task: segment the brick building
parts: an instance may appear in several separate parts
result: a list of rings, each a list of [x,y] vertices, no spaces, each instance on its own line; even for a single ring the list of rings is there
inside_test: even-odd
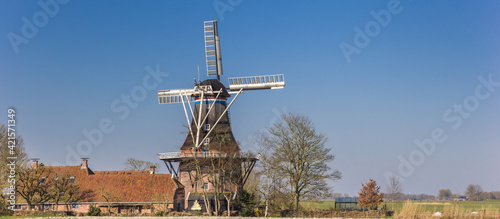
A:
[[[43,183],[49,183],[63,174],[70,177],[68,182],[77,186],[82,194],[80,200],[70,203],[60,203],[57,205],[52,200],[44,203],[33,203],[32,208],[40,210],[50,210],[83,212],[87,212],[91,204],[101,208],[101,212],[108,212],[108,206],[111,207],[111,212],[120,214],[127,213],[152,213],[152,209],[174,209],[176,204],[176,200],[174,200],[175,193],[182,187],[179,183],[172,179],[171,174],[156,174],[154,165],[148,171],[94,171],[89,168],[87,159],[83,159],[81,165],[77,166],[42,166],[47,169],[50,174],[42,177]],[[17,207],[21,209],[27,209],[27,204],[21,202]],[[37,161],[33,161],[32,168],[42,168]]]

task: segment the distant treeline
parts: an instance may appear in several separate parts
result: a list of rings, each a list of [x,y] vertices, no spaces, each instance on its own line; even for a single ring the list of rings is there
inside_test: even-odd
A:
[[[449,196],[438,195],[420,194],[412,194],[396,193],[395,200],[406,200],[425,201],[448,200],[463,200],[464,198],[468,200],[476,200],[480,201],[485,200],[500,200],[500,191],[493,191],[489,192],[480,192],[477,199],[469,197],[464,195],[458,194],[452,194]],[[320,198],[323,200],[333,200],[340,197],[353,197],[348,194],[336,193],[326,193]],[[383,200],[388,201],[392,199],[389,195],[385,195]]]

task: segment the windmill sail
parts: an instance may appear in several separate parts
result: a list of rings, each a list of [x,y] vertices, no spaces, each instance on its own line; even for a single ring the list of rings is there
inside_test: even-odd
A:
[[[280,89],[285,87],[285,82],[283,74],[277,74],[275,75],[254,76],[240,77],[235,77],[229,78],[229,90],[233,91],[241,89],[245,90],[249,90],[272,89]]]
[[[223,74],[222,67],[221,53],[220,46],[220,38],[219,40],[217,21],[213,20],[214,21],[205,21],[204,24],[205,49],[207,73],[207,76],[219,76]]]
[[[191,102],[195,100],[193,96],[192,95],[196,93],[195,89],[173,89],[171,90],[162,90],[158,91],[158,100],[160,104],[180,103],[185,102]]]

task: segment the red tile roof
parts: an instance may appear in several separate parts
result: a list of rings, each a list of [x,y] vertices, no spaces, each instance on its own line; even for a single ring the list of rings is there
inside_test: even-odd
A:
[[[104,195],[108,198],[110,202],[169,202],[173,201],[173,194],[177,186],[170,174],[152,174],[148,171],[93,171],[88,168],[82,169],[81,166],[48,166],[53,173],[65,173],[75,177],[74,183],[79,186],[80,190],[85,192],[85,197],[79,202],[106,202]]]

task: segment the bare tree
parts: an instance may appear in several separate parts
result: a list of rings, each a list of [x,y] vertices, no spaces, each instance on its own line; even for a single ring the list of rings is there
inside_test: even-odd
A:
[[[328,138],[322,134],[317,133],[313,123],[307,116],[295,114],[283,114],[281,122],[275,124],[267,130],[267,134],[265,143],[271,149],[271,154],[272,164],[279,176],[286,180],[289,187],[289,192],[292,198],[294,209],[298,210],[300,201],[303,197],[312,196],[316,196],[328,191],[327,180],[336,180],[341,178],[341,173],[337,170],[330,172],[331,168],[327,164],[334,160],[334,155],[330,154],[331,149],[325,147]]]
[[[262,168],[264,179],[262,182],[263,187],[261,191],[264,197],[265,201],[265,209],[264,216],[267,217],[273,194],[275,194],[276,188],[276,179],[277,175],[273,172],[272,172],[274,168],[271,168],[270,165],[269,161],[266,156],[263,156],[263,159],[261,159]]]
[[[204,180],[208,175],[205,167],[209,165],[206,159],[201,158],[197,155],[200,153],[195,150],[191,150],[186,153],[192,158],[187,160],[181,164],[185,170],[189,174],[189,178],[191,186],[195,189],[194,192],[198,192],[198,188],[204,185],[205,181]],[[203,195],[203,199],[205,207],[205,209],[209,216],[212,216],[212,212],[210,206],[210,200],[208,196],[208,191],[203,187],[201,190]]]
[[[128,158],[124,164],[125,166],[125,170],[132,171],[146,171],[150,170],[150,166],[155,166],[155,167],[157,171],[160,167],[161,166],[157,163],[154,163],[149,161],[145,161],[132,158]]]
[[[259,174],[262,178],[262,185],[260,191],[265,201],[265,209],[264,216],[267,217],[270,206],[272,201],[278,201],[276,195],[279,191],[279,188],[277,188],[278,182],[277,184],[279,178],[277,174],[276,168],[274,168],[273,160],[271,156],[272,152],[272,148],[267,137],[264,133],[260,133],[256,138],[256,143],[260,146],[259,153],[262,155],[259,161]]]
[[[51,177],[50,185],[50,189],[51,195],[55,204],[56,211],[60,202],[64,202],[65,204],[73,202],[76,202],[80,200],[84,197],[84,193],[80,190],[79,186],[73,183],[71,179],[71,174],[68,172],[57,173],[54,177]]]
[[[477,201],[481,200],[481,194],[483,191],[483,190],[480,185],[474,184],[469,184],[467,188],[466,187],[465,195],[469,198],[473,200]]]
[[[97,186],[97,188],[100,192],[100,196],[103,197],[107,204],[108,212],[109,215],[111,215],[111,202],[114,201],[120,201],[121,199],[121,197],[114,191],[108,187],[107,187],[103,184],[101,184]]]
[[[159,193],[155,193],[151,198],[152,206],[156,206],[153,204],[158,203],[157,207],[155,208],[153,207],[156,214],[160,214],[163,216],[167,216],[165,215],[169,212],[168,205],[170,200],[169,197],[171,197],[171,191],[167,192]]]
[[[20,169],[17,173],[16,187],[16,191],[22,198],[26,200],[29,209],[31,209],[33,203],[42,203],[47,201],[51,199],[52,197],[50,192],[48,183],[46,179],[51,173],[50,169],[46,167],[42,164],[36,168],[31,168],[25,167]]]
[[[441,200],[449,200],[451,199],[453,195],[450,189],[440,189],[438,193],[438,198]]]
[[[252,171],[249,176],[245,184],[243,189],[252,194],[254,194],[256,199],[259,200],[261,199],[260,194],[260,188],[262,183],[261,180],[261,172],[259,171]],[[260,162],[259,160],[258,164]]]
[[[392,204],[394,209],[394,201],[397,195],[402,192],[402,187],[398,177],[394,175],[392,175],[389,180],[389,184],[387,186],[387,194],[389,194],[392,199]]]
[[[208,169],[207,168],[208,180],[213,188],[215,207],[215,212],[217,216],[221,210],[221,204],[220,199],[224,197],[227,204],[228,217],[230,217],[232,202],[236,195],[235,193],[243,188],[243,183],[244,171],[249,169],[245,166],[244,157],[252,157],[252,154],[240,152],[239,147],[237,142],[231,140],[232,136],[229,135],[227,129],[222,128],[218,128],[220,134],[214,136],[214,142],[211,146],[211,150],[219,151],[218,155],[215,154],[209,158],[210,165]]]
[[[222,193],[226,201],[227,205],[227,216],[230,217],[231,213],[232,200],[234,199],[237,188],[241,188],[242,179],[241,164],[241,159],[237,158],[242,154],[238,153],[225,161],[226,165],[223,166],[221,170],[224,180],[222,180]]]
[[[500,198],[500,191],[492,191],[488,193],[492,194],[491,195],[493,200],[494,199],[499,200]]]
[[[39,183],[37,191],[37,195],[35,201],[38,203],[45,203],[53,198],[53,194],[51,191],[51,185],[50,178],[52,174],[52,172],[48,167],[47,169],[47,175],[43,174],[42,175],[41,179],[39,179]]]
[[[195,192],[198,192],[198,188],[202,185],[210,185],[208,190],[203,187],[201,190],[206,211],[209,215],[213,214],[218,215],[223,211],[221,200],[225,200],[227,204],[227,208],[228,216],[230,216],[231,209],[237,195],[236,193],[241,191],[245,182],[244,178],[247,172],[251,171],[252,167],[248,161],[255,159],[255,155],[245,152],[241,152],[237,143],[226,127],[216,127],[215,134],[207,147],[185,151],[188,158],[181,164],[183,169],[189,174],[190,183]],[[211,207],[213,205],[213,213]]]

